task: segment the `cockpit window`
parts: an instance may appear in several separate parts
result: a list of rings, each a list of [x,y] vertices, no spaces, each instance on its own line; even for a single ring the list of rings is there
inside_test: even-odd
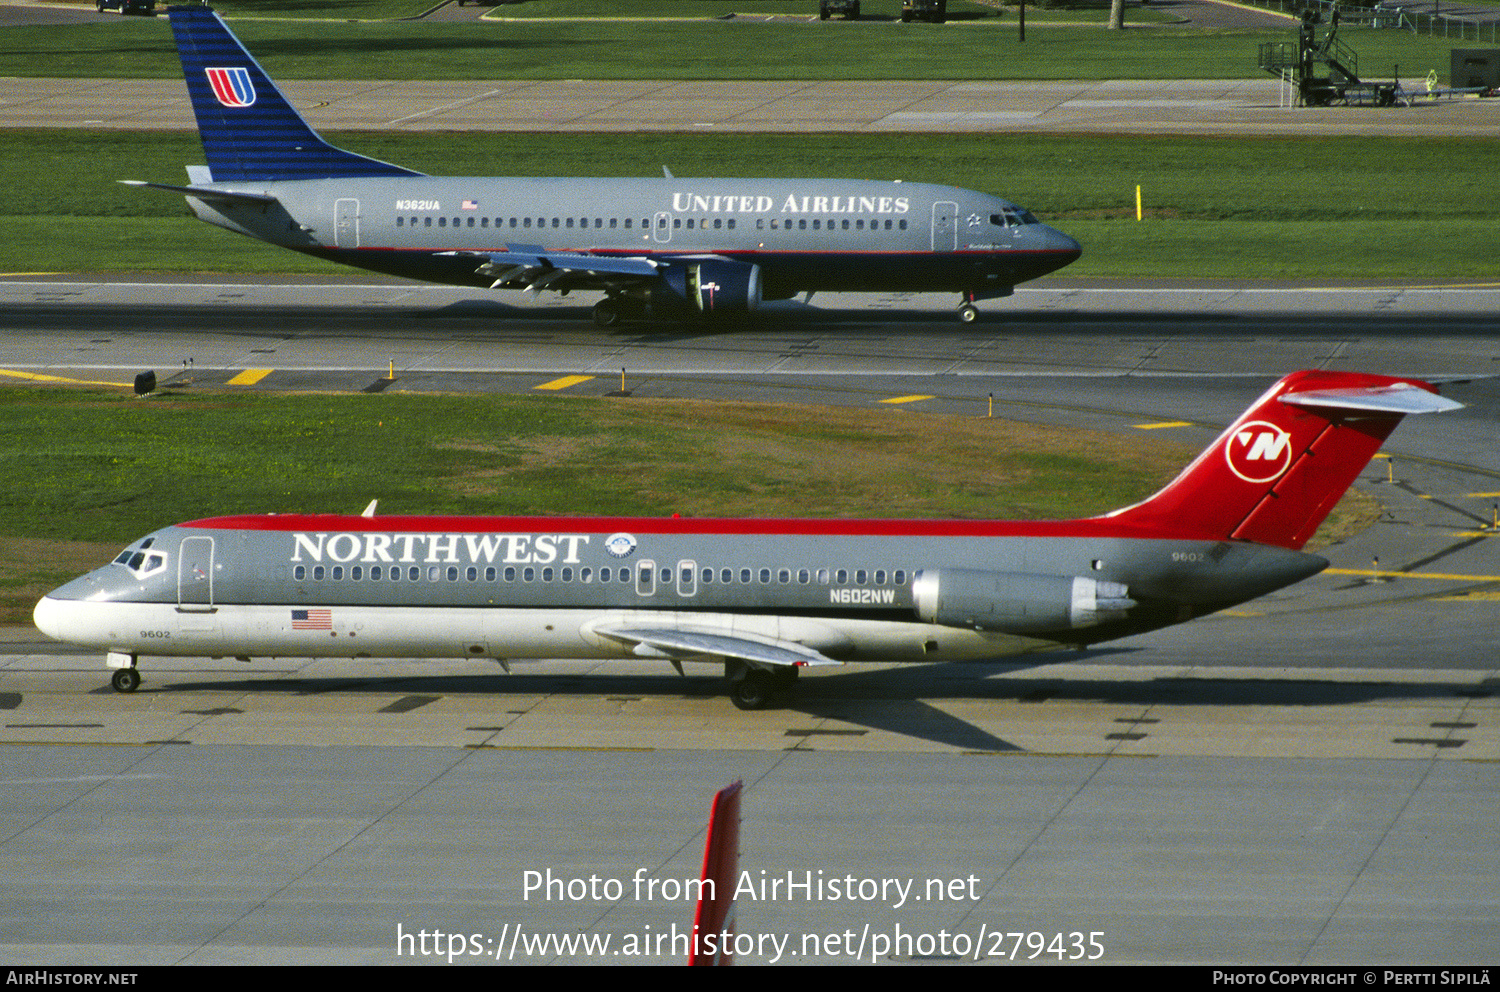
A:
[[[121,565],[133,572],[138,578],[144,578],[164,570],[167,564],[167,556],[163,553],[149,551],[154,543],[154,538],[146,538],[138,547],[126,548],[112,563]]]
[[[1006,208],[1000,213],[991,215],[990,219],[991,225],[1012,227],[1039,223],[1036,217],[1028,210],[1021,208]]]

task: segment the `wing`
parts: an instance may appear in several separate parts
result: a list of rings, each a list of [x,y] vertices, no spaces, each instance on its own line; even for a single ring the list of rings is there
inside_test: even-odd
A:
[[[757,640],[725,630],[695,627],[651,627],[626,624],[596,627],[595,632],[600,636],[634,646],[634,653],[643,656],[665,657],[674,660],[704,655],[742,660],[753,667],[771,669],[807,666],[839,665],[843,663],[799,643],[788,641]]]
[[[642,256],[595,255],[582,252],[548,251],[540,246],[513,244],[504,253],[452,252],[456,256],[471,256],[477,261],[476,272],[493,279],[491,288],[524,289],[534,294],[545,288],[560,290],[581,289],[613,289],[657,279],[663,264]]]

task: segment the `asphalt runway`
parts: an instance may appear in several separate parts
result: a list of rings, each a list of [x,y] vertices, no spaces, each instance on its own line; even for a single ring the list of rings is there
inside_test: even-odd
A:
[[[711,793],[738,777],[747,782],[738,922],[743,962],[1100,960],[1114,963],[1491,964],[1497,927],[1497,602],[1491,525],[1500,493],[1500,388],[1494,380],[1495,287],[1095,286],[1048,281],[990,305],[981,323],[958,324],[947,297],[847,295],[776,305],[744,325],[642,324],[601,332],[578,297],[527,309],[486,293],[360,280],[320,283],[11,281],[0,282],[0,369],[10,381],[128,382],[151,367],[170,389],[364,389],[396,370],[385,389],[607,394],[625,382],[631,402],[686,397],[818,404],[982,416],[993,393],[997,416],[1155,434],[1196,449],[1276,376],[1297,367],[1356,368],[1469,379],[1447,388],[1467,409],[1405,422],[1361,484],[1387,508],[1378,525],[1326,553],[1329,572],[1229,614],[1090,650],[966,665],[858,666],[805,679],[787,710],[737,712],[708,666],[678,676],[650,662],[516,664],[512,674],[470,663],[144,660],[141,693],[109,692],[101,658],[31,640],[0,654],[0,850],[8,858],[0,951],[13,964],[489,962],[658,963],[680,960]]]

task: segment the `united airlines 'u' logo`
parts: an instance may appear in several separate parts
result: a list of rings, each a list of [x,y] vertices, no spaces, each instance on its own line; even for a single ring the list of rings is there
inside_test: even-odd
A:
[[[1229,438],[1225,448],[1226,461],[1232,472],[1244,481],[1260,484],[1272,481],[1284,473],[1291,465],[1292,449],[1290,437],[1285,431],[1273,424],[1261,421],[1253,421],[1241,425]]]
[[[234,108],[249,107],[255,103],[256,95],[248,70],[243,67],[227,67],[225,68],[205,68],[205,72],[216,98],[221,105]]]

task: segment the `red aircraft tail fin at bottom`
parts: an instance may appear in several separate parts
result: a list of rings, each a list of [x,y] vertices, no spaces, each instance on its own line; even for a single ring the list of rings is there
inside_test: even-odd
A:
[[[1108,514],[1107,519],[1148,528],[1166,528],[1212,539],[1247,541],[1301,549],[1405,414],[1448,411],[1462,405],[1438,396],[1435,386],[1418,380],[1349,372],[1303,371],[1287,375],[1263,395],[1173,481],[1146,501]]]
[[[691,966],[732,965],[732,948],[726,945],[732,940],[734,932],[733,908],[739,860],[739,839],[741,780],[718,791],[713,800],[707,834],[701,889],[694,922],[692,942],[687,964]]]

